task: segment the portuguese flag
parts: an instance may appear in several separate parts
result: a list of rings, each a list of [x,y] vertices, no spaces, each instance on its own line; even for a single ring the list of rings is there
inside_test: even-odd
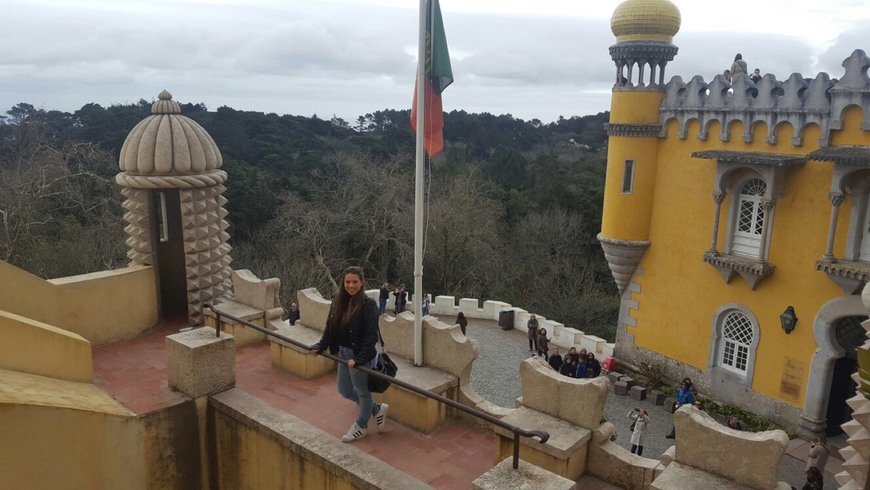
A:
[[[453,78],[445,33],[438,0],[428,0],[426,8],[425,64],[424,135],[424,146],[426,152],[431,158],[443,150],[443,112],[441,98],[442,91],[453,82]],[[411,118],[411,127],[416,133],[417,99],[417,79],[415,86]]]

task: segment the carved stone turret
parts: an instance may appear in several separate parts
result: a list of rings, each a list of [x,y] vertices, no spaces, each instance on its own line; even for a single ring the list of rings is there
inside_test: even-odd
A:
[[[181,288],[175,280],[184,269],[188,317],[194,323],[201,323],[202,303],[213,302],[229,294],[231,289],[230,249],[223,194],[227,173],[221,170],[222,158],[219,150],[211,137],[198,123],[181,114],[180,106],[165,89],[152,106],[152,114],[134,127],[123,144],[119,159],[120,173],[115,177],[126,199],[123,205],[126,212],[130,264],[155,265],[158,269],[163,309],[167,308],[167,292]],[[172,300],[176,304],[183,300],[183,291]]]
[[[615,90],[632,90],[645,88],[659,90],[664,84],[664,70],[667,63],[673,60],[679,48],[672,44],[673,36],[679,31],[681,20],[680,12],[674,4],[667,0],[626,0],[617,7],[611,19],[611,29],[618,42],[609,49],[617,68]],[[646,83],[644,71],[648,65],[650,72]]]

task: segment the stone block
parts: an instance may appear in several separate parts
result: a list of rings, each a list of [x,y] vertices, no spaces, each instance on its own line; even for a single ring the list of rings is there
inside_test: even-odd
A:
[[[236,302],[246,305],[259,310],[269,310],[275,308],[280,307],[279,293],[280,287],[280,280],[276,278],[261,280],[250,271],[245,269],[232,271],[232,279],[234,298]]]
[[[627,383],[626,384],[629,389],[630,388],[636,384],[636,383],[632,377],[628,376],[621,376],[619,380],[621,382]]]
[[[615,383],[619,381],[621,377],[625,375],[615,371],[612,372],[609,372],[607,375],[608,379],[613,383]]]
[[[482,309],[478,308],[478,299],[474,298],[459,298],[459,311],[463,312],[466,317],[471,318],[482,318],[483,313]]]
[[[623,381],[617,381],[614,385],[614,393],[617,395],[627,395],[628,389],[629,389],[627,384]]]
[[[220,327],[223,332],[233,336],[236,348],[242,347],[253,344],[265,341],[267,336],[266,334],[258,330],[221,315],[220,322]],[[222,313],[226,313],[264,328],[266,317],[263,310],[257,309],[238,302],[231,301],[217,305],[217,309]],[[205,309],[204,312],[204,320],[205,326],[217,328],[217,316],[213,311]]]
[[[634,385],[629,390],[629,396],[637,400],[645,400],[647,392],[646,388],[638,385]]]
[[[509,488],[542,488],[550,490],[576,490],[576,482],[568,479],[522,460],[518,461],[518,468],[514,471],[512,457],[507,457],[490,470],[485,473],[472,482],[472,490],[499,490]]]
[[[661,472],[663,467],[658,461],[638,456],[609,440],[604,440],[596,444],[590,444],[589,455],[587,462],[587,473],[610,484],[600,488],[620,488],[634,490],[648,489],[650,485]]]
[[[569,378],[558,373],[539,357],[527,359],[520,364],[523,402],[525,406],[545,413],[588,429],[594,429],[598,426],[603,415],[607,397],[612,389],[610,382],[603,377],[582,379]]]
[[[664,408],[670,413],[674,413],[675,409],[674,403],[675,401],[674,399],[670,397],[666,397],[664,400]]]
[[[498,321],[500,312],[511,308],[510,304],[500,301],[486,300],[483,304],[483,312],[484,318],[489,320]]]
[[[661,391],[657,390],[651,390],[648,396],[647,400],[655,405],[659,406],[663,406],[665,402],[666,397]]]
[[[197,329],[168,336],[165,338],[167,377],[170,388],[177,390],[192,398],[196,398],[228,389],[235,385],[235,356],[234,337],[222,332],[218,338],[213,328],[203,327]]]
[[[676,463],[721,476],[736,483],[752,488],[773,488],[776,483],[776,476],[779,462],[786,450],[789,440],[785,432],[778,430],[753,433],[735,431],[725,427],[705,413],[692,406],[683,406],[674,413],[674,422],[677,434],[674,462],[669,466],[668,471]],[[724,454],[730,455],[726,458],[720,457]],[[752,467],[752,471],[745,470]]]
[[[387,402],[390,406],[390,419],[426,434],[433,432],[454,416],[454,409],[438,401],[394,385],[382,394],[373,394],[378,402]],[[428,366],[416,367],[409,360],[391,353],[391,357],[398,367],[397,379],[413,385],[427,391],[455,401],[458,397],[459,385],[458,377]]]
[[[436,315],[443,315],[455,318],[458,312],[454,296],[445,296],[436,296],[430,306],[430,313]]]

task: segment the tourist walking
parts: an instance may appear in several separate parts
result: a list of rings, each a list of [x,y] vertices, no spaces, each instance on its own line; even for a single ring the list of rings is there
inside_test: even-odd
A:
[[[405,284],[400,284],[392,294],[395,296],[394,313],[397,315],[405,310],[407,301],[407,293],[405,290]]]
[[[379,293],[379,311],[382,316],[385,313],[386,307],[389,297],[390,292],[388,286],[390,285],[386,282],[384,282],[381,287]]]
[[[466,335],[467,324],[468,322],[463,312],[459,312],[456,319],[456,323],[460,326],[461,331],[463,335]]]
[[[528,333],[529,349],[531,351],[537,351],[538,349],[537,339],[539,324],[535,314],[531,314],[527,324]]]
[[[647,412],[645,409],[635,408],[628,413],[628,417],[634,421],[632,424],[632,433],[630,441],[631,445],[631,453],[642,456],[643,449],[645,444],[647,425],[649,421],[649,417]]]
[[[378,308],[374,301],[366,296],[364,288],[364,277],[362,268],[350,267],[344,271],[339,289],[334,297],[328,316],[325,329],[319,342],[309,348],[312,354],[319,354],[328,348],[330,353],[347,362],[338,362],[337,383],[338,391],[345,398],[359,405],[359,414],[355,422],[341,438],[342,442],[351,442],[367,436],[367,425],[370,418],[374,418],[378,432],[383,431],[389,406],[385,403],[375,403],[368,387],[368,374],[354,367],[358,365],[371,368],[375,365],[377,353],[375,347],[379,339],[378,323],[379,319]]]
[[[824,472],[825,468],[830,452],[830,450],[827,444],[827,438],[825,433],[821,433],[817,439],[813,442],[811,444],[809,455],[805,469],[808,470],[813,467],[817,468],[820,472]]]
[[[537,351],[538,355],[542,356],[546,362],[548,355],[548,341],[546,329],[540,328],[538,332],[537,339]]]

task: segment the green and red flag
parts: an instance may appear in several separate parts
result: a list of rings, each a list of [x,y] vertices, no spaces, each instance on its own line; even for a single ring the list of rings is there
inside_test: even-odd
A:
[[[453,82],[453,77],[446,38],[438,0],[427,0],[426,16],[425,54],[424,145],[427,154],[432,157],[443,150],[443,113],[441,97],[442,91]],[[417,80],[415,84],[414,97],[411,115],[411,127],[416,133],[417,97]]]

